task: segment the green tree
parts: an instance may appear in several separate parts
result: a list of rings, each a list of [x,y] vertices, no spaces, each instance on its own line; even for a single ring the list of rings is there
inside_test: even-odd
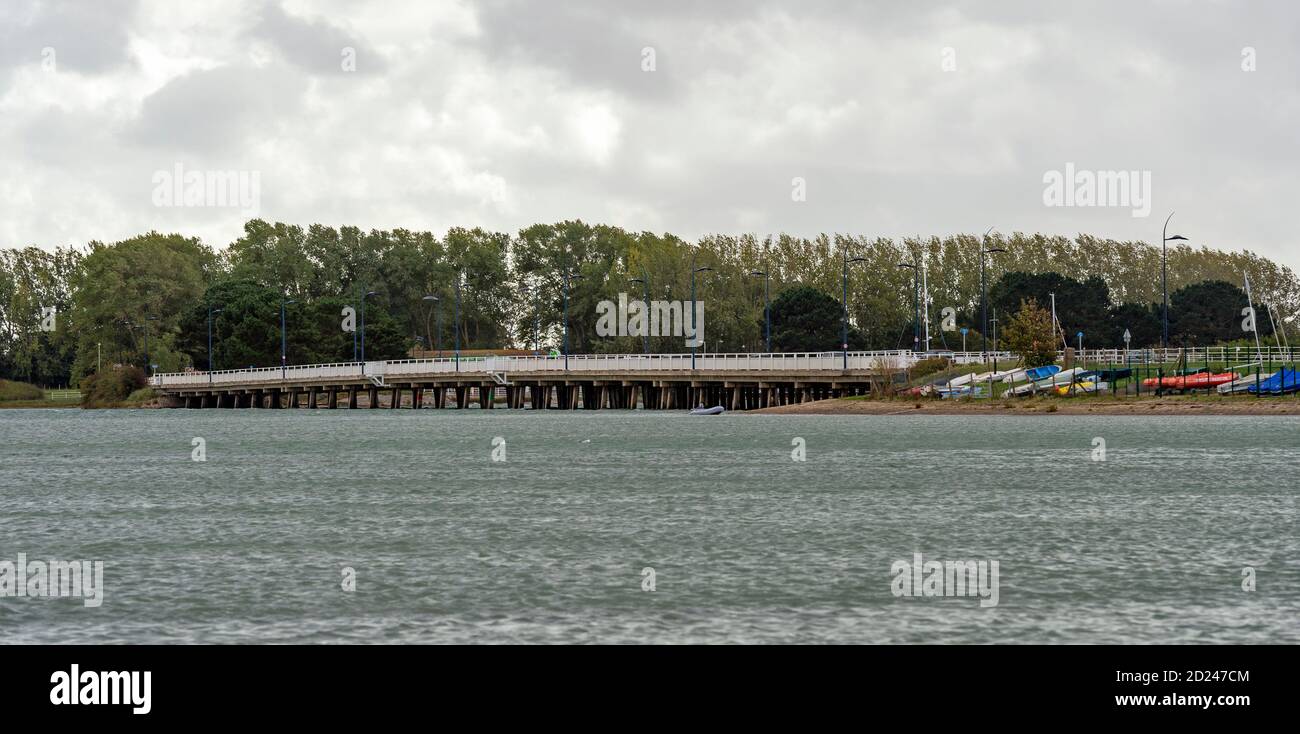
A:
[[[1001,346],[1018,355],[1025,367],[1035,367],[1055,363],[1058,338],[1054,330],[1050,312],[1043,308],[1032,298],[1021,302],[1019,308],[1009,320],[1004,331],[1000,331]]]
[[[838,300],[819,290],[808,286],[794,286],[784,290],[773,300],[771,310],[773,349],[782,352],[820,352],[840,350],[842,333],[842,307]],[[849,350],[862,350],[863,339],[861,333],[852,326],[849,330]]]
[[[212,250],[194,238],[151,233],[108,245],[94,242],[72,279],[73,291],[72,323],[76,331],[77,347],[73,375],[78,376],[94,371],[99,344],[106,364],[121,363],[144,367],[146,330],[151,361],[164,371],[181,369],[189,359],[174,346],[181,316],[202,299],[208,283],[218,272],[218,260]]]
[[[1187,285],[1171,293],[1169,318],[1171,345],[1204,346],[1246,337],[1252,337],[1254,333],[1242,331],[1243,309],[1249,304],[1244,290],[1228,282],[1213,280]],[[1259,303],[1255,305],[1255,325],[1261,338],[1273,335],[1265,304]]]

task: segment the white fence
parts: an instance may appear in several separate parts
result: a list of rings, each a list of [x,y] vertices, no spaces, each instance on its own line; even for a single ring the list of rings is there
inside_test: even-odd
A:
[[[162,387],[202,386],[208,384],[272,384],[287,381],[384,378],[456,374],[487,376],[495,373],[584,372],[630,373],[651,372],[680,372],[692,370],[692,356],[688,354],[657,354],[653,355],[570,355],[567,359],[562,356],[503,356],[421,359],[296,366],[283,369],[278,367],[181,373],[159,373],[150,378],[151,385]],[[700,354],[695,357],[694,369],[701,372],[760,371],[774,372],[823,371],[842,371],[845,366],[845,355],[839,352],[815,353],[741,354]],[[848,370],[909,367],[923,356],[907,351],[851,352],[847,355]]]
[[[161,373],[150,378],[151,385],[162,387],[202,386],[207,384],[238,385],[274,384],[289,381],[383,378],[440,375],[459,373],[482,378],[495,374],[559,372],[582,373],[684,372],[692,370],[691,354],[618,355],[570,355],[567,360],[562,356],[513,356],[442,358],[347,363],[225,370],[211,372]],[[1175,362],[1183,354],[1192,362],[1210,361],[1237,364],[1260,361],[1290,362],[1300,353],[1282,348],[1213,347],[1200,349],[1132,350],[1087,350],[1076,354],[1076,359],[1090,364],[1154,364]],[[842,352],[742,354],[700,354],[695,357],[694,369],[700,372],[757,371],[772,372],[842,371],[846,361]],[[848,352],[847,369],[907,368],[924,358],[945,357],[959,364],[976,364],[995,359],[1010,361],[1015,357],[1007,352],[994,353],[935,351],[923,353],[904,351]]]

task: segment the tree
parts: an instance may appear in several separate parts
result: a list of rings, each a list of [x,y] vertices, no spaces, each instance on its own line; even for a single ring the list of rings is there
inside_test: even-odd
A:
[[[1127,330],[1130,334],[1129,348],[1138,349],[1159,346],[1161,337],[1162,326],[1157,305],[1147,305],[1136,303],[1123,303],[1111,309],[1109,335],[1104,344],[1124,347],[1123,334]]]
[[[1035,367],[1052,364],[1056,361],[1057,336],[1054,330],[1050,312],[1043,308],[1032,298],[1021,302],[1020,307],[1007,323],[1005,331],[1000,333],[1002,346],[1021,357],[1023,367]]]
[[[820,352],[840,350],[842,331],[842,307],[838,300],[815,288],[807,286],[794,286],[784,290],[771,302],[771,313],[773,348],[779,352]],[[855,328],[849,328],[849,349],[862,349],[862,334]]]
[[[181,369],[186,359],[173,345],[181,316],[203,297],[207,284],[217,272],[217,259],[213,251],[197,239],[151,232],[147,234],[109,245],[92,242],[79,270],[73,275],[73,321],[77,336],[77,357],[72,371],[75,378],[93,371],[100,344],[106,364],[117,362],[144,366],[146,329],[151,360],[164,371]]]
[[[1243,310],[1249,303],[1244,290],[1228,282],[1215,280],[1196,283],[1181,288],[1171,294],[1169,312],[1171,346],[1206,346],[1245,337],[1253,337],[1253,332],[1242,332]],[[1272,335],[1272,330],[1265,305],[1261,303],[1255,305],[1255,325],[1261,338]]]

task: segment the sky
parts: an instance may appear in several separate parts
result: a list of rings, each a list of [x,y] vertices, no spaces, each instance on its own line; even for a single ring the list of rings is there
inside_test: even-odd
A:
[[[7,1],[0,5],[0,247],[85,245],[155,230],[196,236],[221,249],[240,236],[246,219],[443,232],[456,225],[514,232],[533,223],[578,219],[694,238],[709,234],[842,233],[875,237],[1016,231],[1159,242],[1164,219],[1195,246],[1254,251],[1300,270],[1293,202],[1300,189],[1300,5],[1292,2],[844,2],[739,0],[399,2],[344,0],[106,0],[75,2]]]

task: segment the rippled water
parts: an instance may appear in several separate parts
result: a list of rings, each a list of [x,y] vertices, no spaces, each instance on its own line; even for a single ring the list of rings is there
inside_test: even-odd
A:
[[[0,559],[103,559],[106,600],[94,610],[74,599],[0,598],[0,641],[13,642],[1208,642],[1300,642],[1300,535],[1297,531],[1297,419],[1236,417],[952,416],[689,416],[673,413],[452,411],[66,411],[0,410]],[[968,598],[895,598],[889,566],[917,552],[929,560],[998,560],[1001,602],[989,609]],[[192,438],[205,439],[207,462],[191,461]],[[807,462],[792,461],[792,438],[806,440]],[[1257,591],[1240,588],[1245,566],[1255,568]],[[1105,438],[1106,461],[1092,461],[1093,437]],[[506,462],[490,460],[496,436],[505,438]],[[344,567],[355,569],[356,591],[340,589]],[[655,569],[655,592],[642,591],[642,568]]]

